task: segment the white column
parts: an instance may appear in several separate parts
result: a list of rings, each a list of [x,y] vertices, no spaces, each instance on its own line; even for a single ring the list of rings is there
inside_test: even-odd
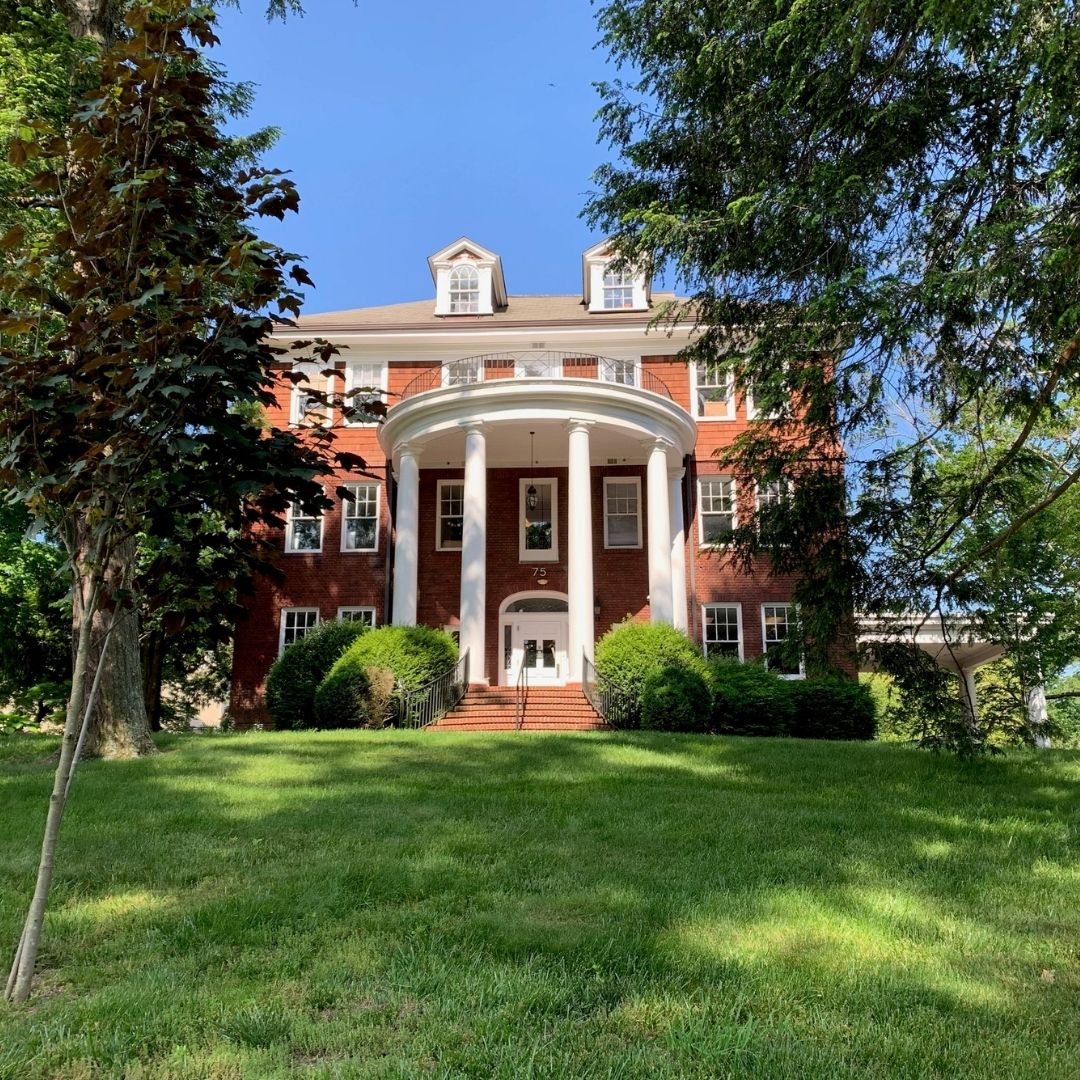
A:
[[[398,449],[394,566],[394,590],[391,620],[393,625],[415,625],[417,606],[418,535],[419,513],[419,474],[418,455],[414,448],[406,444]]]
[[[659,439],[650,444],[647,469],[648,536],[649,593],[651,621],[672,624],[673,618],[672,598],[671,527],[668,492],[667,441]]]
[[[486,443],[481,422],[471,422],[465,425],[465,469],[459,617],[460,621],[460,648],[469,650],[470,683],[486,682],[485,632],[486,608]]]
[[[687,632],[688,629],[685,541],[682,483],[685,471],[682,467],[668,470],[669,489],[668,494],[670,518],[671,548],[671,584],[674,628]]]
[[[958,695],[961,702],[968,712],[973,728],[977,725],[978,719],[977,699],[974,668],[967,669],[961,668],[958,671],[959,682],[958,687]]]
[[[572,419],[569,423],[568,460],[568,645],[569,682],[580,682],[582,678],[582,657],[584,651],[592,659],[595,634],[593,560],[593,535],[589,422]]]
[[[1050,738],[1047,733],[1049,721],[1045,688],[1042,684],[1025,689],[1024,698],[1029,726],[1036,748],[1042,749],[1049,748],[1051,744]]]

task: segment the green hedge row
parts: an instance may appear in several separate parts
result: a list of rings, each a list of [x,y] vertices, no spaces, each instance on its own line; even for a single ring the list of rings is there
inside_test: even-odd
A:
[[[724,659],[705,660],[700,650],[685,634],[662,624],[626,622],[612,629],[596,645],[596,665],[598,672],[626,691],[636,707],[642,729],[827,739],[872,739],[876,731],[876,705],[867,686],[843,676],[797,680],[784,680],[758,663]]]
[[[425,627],[385,627],[369,630],[362,623],[333,621],[321,624],[287,648],[268,673],[266,693],[267,708],[276,729],[289,729],[382,726],[393,721],[399,689],[415,690],[444,672],[457,661],[457,646],[447,633]]]

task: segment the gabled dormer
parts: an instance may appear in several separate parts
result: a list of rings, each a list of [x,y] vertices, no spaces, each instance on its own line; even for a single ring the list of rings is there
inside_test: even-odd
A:
[[[583,298],[586,309],[590,312],[621,311],[643,311],[649,308],[651,293],[651,282],[646,271],[632,268],[617,270],[612,268],[612,264],[617,262],[617,254],[610,241],[604,240],[587,250],[582,254]]]
[[[495,254],[463,237],[428,258],[428,262],[436,288],[436,303],[435,312],[436,316],[487,315],[506,307],[507,297],[501,259]]]

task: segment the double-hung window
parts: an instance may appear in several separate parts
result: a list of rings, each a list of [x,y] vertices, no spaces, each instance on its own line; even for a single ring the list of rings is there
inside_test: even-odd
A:
[[[322,514],[308,514],[299,506],[291,503],[287,512],[286,535],[286,551],[294,553],[317,553],[322,551]]]
[[[291,644],[301,639],[311,630],[319,625],[319,610],[315,608],[282,608],[280,612],[279,655]]]
[[[462,545],[464,505],[464,485],[463,481],[439,480],[437,484],[437,536],[436,548],[441,551],[460,550]]]
[[[641,509],[641,480],[636,477],[605,477],[604,482],[604,531],[606,548],[640,548],[642,544]]]
[[[378,423],[384,411],[384,395],[386,387],[387,366],[380,361],[353,361],[348,364],[345,371],[345,423],[350,426],[360,426]]]
[[[481,357],[471,357],[451,361],[443,367],[444,386],[458,386],[475,384],[481,381],[483,377],[483,363]]]
[[[375,607],[346,606],[338,608],[337,617],[338,621],[356,622],[361,623],[370,628],[375,626]]]
[[[793,660],[785,646],[790,636],[794,619],[793,612],[793,605],[786,603],[767,603],[762,605],[762,639],[767,668],[784,678],[800,678],[803,674],[802,659]]]
[[[741,604],[704,604],[703,609],[703,638],[704,648],[707,656],[721,656],[742,660],[743,654],[741,616]]]
[[[373,484],[346,484],[347,495],[342,502],[342,551],[376,551],[378,546],[379,485]]]
[[[328,426],[331,422],[331,411],[327,398],[333,391],[332,380],[313,364],[296,365],[295,370],[303,376],[303,381],[294,383],[291,395],[290,414],[290,423],[294,426]]]
[[[603,309],[608,310],[619,310],[632,308],[634,304],[633,289],[633,275],[625,270],[606,269],[603,276]]]
[[[700,419],[731,420],[735,418],[735,406],[733,377],[720,361],[697,360],[693,368],[694,386],[694,415]]]
[[[710,546],[724,543],[729,539],[736,526],[736,508],[735,481],[732,477],[720,476],[719,477],[699,478],[699,533],[701,546]]]
[[[629,386],[636,386],[636,365],[634,360],[623,358],[605,358],[599,361],[599,375],[601,380],[610,383]]]

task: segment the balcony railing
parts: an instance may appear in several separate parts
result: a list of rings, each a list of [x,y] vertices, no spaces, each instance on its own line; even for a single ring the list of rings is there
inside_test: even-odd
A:
[[[589,379],[613,385],[635,387],[672,400],[671,392],[663,380],[641,365],[632,361],[585,354],[549,351],[522,351],[493,353],[453,360],[427,370],[412,380],[399,395],[402,401],[425,392],[445,387],[457,387],[501,380],[541,379]]]

